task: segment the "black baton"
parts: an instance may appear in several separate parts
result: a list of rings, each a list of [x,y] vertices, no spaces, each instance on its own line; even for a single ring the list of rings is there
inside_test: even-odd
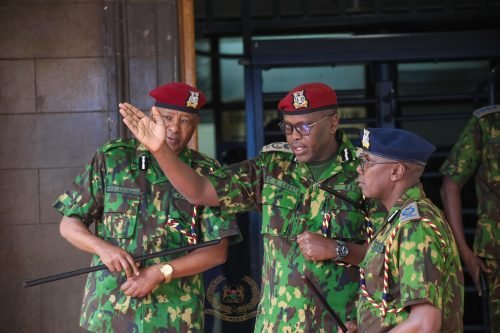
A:
[[[334,320],[342,330],[345,333],[349,332],[348,331],[347,327],[345,325],[339,317],[327,302],[323,295],[309,278],[307,275],[302,275],[302,278],[310,289],[311,289],[322,304],[331,315],[334,319]]]
[[[107,267],[103,264],[58,274],[24,282],[23,285],[24,288],[30,287],[50,282],[68,278],[84,274],[101,270],[107,269]],[[220,239],[181,247],[173,249],[137,256],[133,258],[135,262],[140,262],[149,259],[166,256],[180,252],[189,251],[205,247],[215,245],[220,243]]]
[[[480,284],[482,296],[483,314],[484,332],[490,332],[489,313],[489,294],[487,280],[485,274],[487,274],[483,271],[481,269],[479,273],[480,277]]]

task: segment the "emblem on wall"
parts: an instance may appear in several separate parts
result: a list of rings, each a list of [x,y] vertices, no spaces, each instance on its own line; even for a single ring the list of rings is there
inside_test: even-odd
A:
[[[211,307],[205,308],[205,313],[219,318],[225,321],[232,322],[241,322],[247,320],[256,316],[257,312],[257,307],[260,295],[259,288],[256,282],[250,276],[244,276],[240,284],[227,284],[225,276],[219,275],[209,283],[206,293],[206,297]]]

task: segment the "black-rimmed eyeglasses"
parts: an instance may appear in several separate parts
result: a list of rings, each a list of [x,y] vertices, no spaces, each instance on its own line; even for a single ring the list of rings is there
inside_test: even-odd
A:
[[[311,132],[311,128],[322,121],[327,118],[336,115],[334,114],[330,114],[332,115],[328,115],[313,123],[303,122],[295,124],[291,124],[287,122],[283,121],[278,124],[282,132],[286,134],[287,135],[292,135],[294,128],[300,135],[304,136],[308,136]]]

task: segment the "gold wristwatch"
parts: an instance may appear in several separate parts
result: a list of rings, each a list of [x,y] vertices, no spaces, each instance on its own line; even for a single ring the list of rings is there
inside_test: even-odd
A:
[[[173,273],[173,267],[169,264],[163,264],[160,268],[161,273],[164,275],[165,281],[163,282],[168,283],[171,281]]]

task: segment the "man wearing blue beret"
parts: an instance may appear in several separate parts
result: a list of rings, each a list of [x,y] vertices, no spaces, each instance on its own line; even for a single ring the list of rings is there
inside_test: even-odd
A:
[[[428,159],[436,148],[424,139],[410,132],[400,129],[374,128],[363,130],[361,134],[363,150],[358,168],[358,181],[363,193],[366,197],[380,200],[387,210],[387,216],[384,223],[371,235],[365,257],[360,261],[361,291],[358,307],[358,331],[371,333],[380,332],[463,332],[463,274],[456,245],[451,230],[442,213],[425,195],[420,179]],[[349,332],[356,332],[356,325],[349,323]],[[346,261],[356,263],[359,259],[345,257]]]

